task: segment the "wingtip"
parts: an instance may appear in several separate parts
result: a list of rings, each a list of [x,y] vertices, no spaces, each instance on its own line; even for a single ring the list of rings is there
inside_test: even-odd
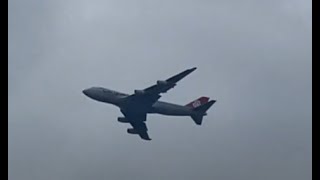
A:
[[[194,67],[189,70],[193,71],[197,69],[197,68],[198,67]]]

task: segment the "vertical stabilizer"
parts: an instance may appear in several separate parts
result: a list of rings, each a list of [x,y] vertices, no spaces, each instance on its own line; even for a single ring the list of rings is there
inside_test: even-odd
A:
[[[193,109],[198,107],[208,102],[209,101],[209,97],[203,97],[205,96],[201,97],[191,102],[186,105],[184,105]]]

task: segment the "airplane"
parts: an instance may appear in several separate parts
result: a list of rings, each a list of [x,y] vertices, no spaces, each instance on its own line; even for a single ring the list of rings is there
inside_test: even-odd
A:
[[[134,93],[130,95],[116,91],[101,87],[93,87],[86,89],[82,91],[85,95],[92,99],[100,102],[107,103],[114,105],[120,108],[120,110],[124,117],[118,117],[118,122],[125,123],[129,123],[133,128],[127,129],[127,133],[131,134],[135,134],[139,135],[141,139],[146,140],[151,140],[148,134],[148,129],[145,123],[147,119],[147,114],[153,114],[155,113],[164,115],[177,116],[190,116],[197,126],[202,124],[203,116],[207,116],[207,111],[217,100],[210,100],[209,102],[209,97],[203,96],[185,105],[180,105],[167,102],[159,101],[162,93],[165,93],[176,86],[176,83],[185,77],[192,72],[198,68],[194,67],[194,68],[188,69],[165,80],[158,80],[155,85],[149,87],[142,90],[134,90]]]

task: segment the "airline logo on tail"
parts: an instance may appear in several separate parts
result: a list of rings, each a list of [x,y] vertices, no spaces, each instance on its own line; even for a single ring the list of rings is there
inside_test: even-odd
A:
[[[192,103],[192,106],[195,108],[201,105],[201,102],[198,100],[196,100],[196,101]]]
[[[207,103],[209,101],[209,97],[201,97],[187,104],[186,106],[191,108],[193,109],[198,107],[202,105]]]

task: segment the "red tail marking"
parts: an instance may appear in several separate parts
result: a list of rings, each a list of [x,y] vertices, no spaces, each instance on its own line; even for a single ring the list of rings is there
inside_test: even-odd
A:
[[[198,99],[193,101],[186,105],[187,106],[191,108],[195,108],[208,102],[209,100],[209,98],[207,97],[202,97],[198,98]]]

